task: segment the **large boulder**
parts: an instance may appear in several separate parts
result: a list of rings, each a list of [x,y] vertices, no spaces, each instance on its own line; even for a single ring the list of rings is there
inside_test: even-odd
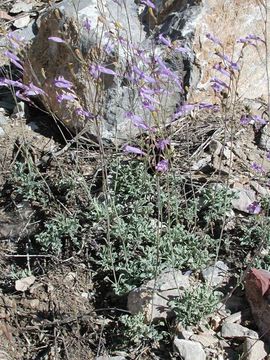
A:
[[[146,34],[140,20],[138,7],[133,0],[124,1],[125,3],[109,0],[100,1],[96,0],[64,0],[48,11],[41,17],[39,31],[28,51],[25,64],[24,79],[25,83],[32,82],[46,92],[47,96],[42,96],[42,103],[75,134],[85,128],[95,141],[99,138],[116,143],[123,143],[136,135],[144,128],[145,124],[132,123],[125,115],[129,112],[141,117],[150,126],[156,123],[156,118],[150,110],[141,104],[144,99],[148,105],[149,98],[158,97],[159,116],[164,123],[170,118],[181,98],[181,87],[169,79],[162,78],[163,92],[156,93],[161,89],[155,83],[156,76],[151,62],[156,55],[173,71],[181,78],[183,70],[182,54],[168,54],[164,48],[159,48],[157,52],[153,54],[151,42],[146,39]],[[74,99],[60,101],[59,95],[70,93],[70,89],[60,89],[55,86],[55,79],[60,76],[73,84],[72,91]],[[99,70],[100,80],[94,79],[94,71],[99,66],[103,66],[103,70]],[[49,40],[50,37],[63,39],[65,43]],[[95,116],[89,118],[85,115],[84,111],[89,112]],[[130,76],[134,76],[136,84],[130,82]]]
[[[260,1],[254,0],[203,0],[199,1],[189,0],[175,1],[157,0],[157,18],[161,17],[163,24],[158,30],[174,39],[181,39],[192,47],[194,57],[187,65],[189,72],[188,82],[190,87],[188,97],[191,102],[198,102],[207,100],[215,101],[214,92],[211,87],[210,79],[214,76],[226,81],[226,77],[213,69],[214,65],[223,61],[220,57],[214,55],[215,51],[223,52],[220,46],[210,41],[205,35],[210,34],[219,39],[225,50],[225,54],[234,61],[238,60],[243,44],[236,41],[251,34],[261,37],[264,41],[263,35],[265,11]],[[266,55],[264,42],[249,40],[253,43],[257,43],[257,47],[250,45],[244,49],[244,57],[240,61],[241,72],[237,87],[238,95],[241,100],[267,99],[266,57],[270,54]],[[270,40],[268,36],[268,50],[270,44]],[[165,20],[161,14],[166,14]]]

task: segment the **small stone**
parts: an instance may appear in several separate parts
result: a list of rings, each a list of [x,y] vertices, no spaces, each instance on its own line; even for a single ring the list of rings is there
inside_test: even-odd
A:
[[[238,197],[237,199],[233,199],[232,202],[232,206],[233,208],[242,212],[249,213],[249,212],[248,208],[250,204],[256,201],[256,196],[254,191],[250,189],[236,189],[233,191],[235,191]]]
[[[243,349],[244,359],[247,360],[263,360],[268,354],[266,347],[263,341],[247,338],[244,343],[243,345]]]
[[[225,278],[228,271],[228,267],[225,263],[221,261],[217,261],[215,265],[213,266],[211,266],[206,269],[202,271],[202,275],[205,281],[211,285],[215,287],[222,284]]]
[[[24,15],[26,16],[20,17],[16,20],[14,21],[13,25],[18,29],[20,29],[25,27],[30,23],[31,19],[29,15]]]
[[[211,161],[211,155],[209,155],[207,156],[202,158],[195,162],[191,165],[191,170],[196,171],[202,170],[203,169],[209,165]]]
[[[190,340],[197,342],[198,342],[204,347],[210,347],[214,345],[219,341],[215,336],[208,334],[197,334],[190,337]]]
[[[32,10],[33,6],[33,1],[30,2],[18,1],[16,2],[15,2],[10,11],[11,14],[17,14],[23,12],[28,12]]]
[[[206,360],[206,355],[201,344],[198,343],[193,341],[178,339],[180,338],[175,338],[174,341],[174,345],[183,360]]]
[[[212,140],[210,144],[209,145],[209,150],[211,154],[220,155],[221,151],[223,147],[223,146],[220,142],[216,140]]]
[[[189,277],[182,274],[181,270],[171,269],[165,269],[158,277],[131,291],[128,296],[128,308],[131,314],[137,314],[143,312],[145,315],[147,322],[155,321],[159,319],[166,319],[174,314],[168,307],[168,301],[180,297],[184,290],[189,287]]]
[[[0,129],[0,136],[4,136],[5,134],[5,132],[3,128],[1,126]]]
[[[249,338],[258,339],[258,334],[254,331],[239,324],[225,322],[222,326],[221,331],[221,336],[225,338],[236,338],[240,339]]]
[[[250,318],[251,313],[249,308],[248,308],[243,311],[240,311],[233,314],[225,318],[224,323],[239,323],[243,322],[244,319]]]
[[[21,291],[23,292],[29,289],[31,285],[33,285],[36,279],[35,276],[32,275],[18,280],[16,280],[15,284],[15,288],[17,291]]]
[[[260,195],[265,196],[269,196],[270,194],[270,193],[269,189],[266,188],[260,185],[258,182],[254,181],[250,181],[250,186]]]

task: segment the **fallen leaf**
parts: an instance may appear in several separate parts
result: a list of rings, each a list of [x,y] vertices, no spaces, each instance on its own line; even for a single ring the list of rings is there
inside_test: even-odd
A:
[[[252,268],[250,274],[254,276],[255,278],[259,288],[260,288],[262,292],[262,296],[269,290],[270,284],[270,274],[269,272],[265,270]]]
[[[13,19],[6,11],[0,10],[0,18],[6,20],[13,20]]]
[[[35,281],[35,276],[30,276],[28,277],[27,277],[20,279],[15,282],[15,289],[18,291],[22,291],[22,292],[27,290]]]

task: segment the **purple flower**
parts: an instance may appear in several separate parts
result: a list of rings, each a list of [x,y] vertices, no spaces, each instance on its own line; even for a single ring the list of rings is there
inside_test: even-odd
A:
[[[145,156],[147,154],[139,148],[132,146],[125,144],[127,145],[122,146],[124,147],[122,148],[125,153],[131,153],[133,154]]]
[[[198,104],[199,110],[206,109],[210,109],[214,111],[219,111],[220,108],[219,105],[208,103],[202,102]]]
[[[238,64],[231,59],[225,54],[219,53],[221,52],[216,52],[217,57],[218,56],[226,62],[227,66],[231,68],[231,69],[235,71],[239,71],[240,69]]]
[[[54,80],[54,85],[59,88],[70,89],[73,87],[73,84],[69,81],[63,78],[65,77],[62,76],[60,76]]]
[[[257,173],[261,174],[265,173],[265,170],[262,165],[261,165],[257,163],[253,162],[251,165],[251,168]]]
[[[48,37],[48,40],[58,43],[65,43],[65,42],[62,38],[58,37],[50,36],[52,37]]]
[[[231,76],[232,75],[219,64],[215,64],[213,67],[213,68],[221,73],[227,77],[229,77],[230,79]]]
[[[247,209],[250,214],[259,214],[261,211],[261,206],[259,202],[255,201],[253,202],[252,203],[248,205]]]
[[[155,111],[156,109],[154,105],[147,101],[142,101],[142,104],[144,108],[150,111]]]
[[[159,104],[159,102],[152,96],[150,96],[156,93],[152,90],[145,87],[141,87],[139,91],[140,96],[149,103],[154,103]]]
[[[168,47],[172,47],[172,45],[171,41],[167,39],[161,34],[160,34],[158,38],[161,43]]]
[[[177,46],[179,47],[174,47],[174,49],[176,52],[185,53],[189,53],[189,49],[186,48],[182,46]]]
[[[112,70],[103,66],[99,65],[91,65],[89,69],[90,74],[96,79],[98,79],[101,73],[102,73],[110,75],[116,75],[115,71]]]
[[[223,81],[215,77],[213,77],[210,81],[212,87],[215,92],[220,92],[224,90],[225,88],[228,89],[229,89],[229,86]]]
[[[151,129],[144,121],[141,117],[132,113],[133,112],[128,112],[127,114],[126,112],[126,117],[130,119],[135,126],[139,128],[147,131]]]
[[[252,117],[248,115],[242,115],[240,119],[240,124],[243,125],[249,125],[252,120]]]
[[[216,37],[215,36],[210,34],[211,33],[207,33],[206,36],[207,38],[217,45],[218,45],[222,46],[222,44],[220,40]]]
[[[166,146],[170,145],[170,140],[168,139],[159,139],[156,144],[157,149],[158,149],[162,151],[163,151],[168,147]]]
[[[83,27],[89,32],[91,29],[91,25],[92,27],[91,21],[87,18],[85,18],[83,22]]]
[[[31,96],[42,95],[46,95],[46,93],[40,88],[36,86],[32,83],[30,83],[28,87],[29,88],[24,91],[24,95]]]
[[[21,60],[17,57],[19,56],[17,56],[11,52],[7,50],[7,51],[4,52],[4,54],[10,61],[12,63],[17,67],[22,70],[24,70],[23,65],[22,67]]]
[[[25,96],[24,92],[23,92],[19,90],[17,91],[15,92],[17,93],[15,93],[17,97],[24,101],[32,103],[31,102],[31,100],[26,96]]]
[[[10,79],[4,79],[6,78],[2,79],[1,78],[0,82],[2,86],[8,86],[17,87],[24,90],[27,90],[28,88],[27,86],[23,84],[19,81],[15,81]]]
[[[69,93],[65,94],[57,95],[57,101],[60,103],[65,100],[68,101],[74,101],[76,98],[76,96],[71,93]]]
[[[80,115],[78,116],[83,116],[87,118],[94,118],[94,115],[91,113],[87,111],[82,109],[83,108],[77,108],[76,110],[76,114]]]
[[[155,9],[156,8],[153,2],[149,0],[141,0],[141,4],[143,4],[147,6],[153,8],[151,9]]]
[[[131,68],[135,75],[137,75],[139,80],[142,79],[146,81],[144,82],[150,83],[154,83],[157,81],[154,78],[146,74],[145,73],[145,72],[141,70],[136,66],[132,66]],[[133,78],[136,79],[136,76]]]
[[[253,118],[252,119],[256,122],[262,125],[266,125],[267,123],[267,121],[259,116],[255,115],[251,117]]]
[[[267,160],[269,160],[270,162],[270,151],[269,151],[266,156]]]
[[[9,39],[11,45],[14,49],[18,49],[24,45],[25,37],[21,36],[14,32],[10,32],[7,34],[7,38]]]
[[[238,43],[243,43],[249,45],[255,46],[257,45],[256,42],[259,41],[265,43],[265,41],[261,38],[259,36],[252,34],[250,34],[243,38],[244,37],[242,37],[237,40]]]
[[[157,172],[161,172],[162,173],[167,172],[169,168],[169,164],[168,160],[162,160],[160,161],[156,164],[155,169]]]
[[[177,110],[177,111],[173,116],[173,118],[174,120],[179,118],[180,117],[184,115],[186,115],[193,110],[194,110],[195,106],[194,104],[187,104],[180,106]]]
[[[111,55],[114,50],[114,45],[110,42],[108,42],[104,47],[104,51],[109,55]]]

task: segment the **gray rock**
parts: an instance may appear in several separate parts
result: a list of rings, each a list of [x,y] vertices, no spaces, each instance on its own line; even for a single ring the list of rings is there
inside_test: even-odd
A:
[[[241,311],[234,313],[227,317],[226,318],[224,321],[224,323],[240,323],[249,318],[250,318],[251,314],[250,310],[249,308],[242,311]]]
[[[196,171],[205,169],[211,162],[211,155],[209,155],[207,156],[202,158],[198,160],[193,162],[193,164],[191,166],[191,170]]]
[[[225,263],[221,261],[217,261],[215,265],[207,268],[202,271],[202,275],[205,281],[215,287],[222,284],[226,276],[228,271],[228,267]]]
[[[236,338],[240,339],[249,338],[258,339],[258,335],[257,332],[254,331],[241,325],[234,323],[230,323],[226,322],[222,325],[221,332],[221,336],[225,338]]]
[[[175,338],[174,341],[174,345],[183,360],[204,360],[206,359],[206,355],[201,344],[198,343],[193,341],[178,339],[180,338]]]
[[[136,314],[140,312],[144,312],[147,322],[156,321],[160,319],[165,319],[169,317],[173,314],[168,307],[168,301],[181,296],[183,290],[189,287],[189,277],[181,273],[181,271],[173,269],[167,269],[160,274],[157,278],[150,281],[138,288],[131,291],[128,296],[128,309],[132,314]]]
[[[25,16],[20,17],[16,20],[14,21],[13,25],[18,29],[20,29],[26,27],[31,21],[31,19],[29,15],[25,15]]]
[[[235,191],[238,197],[237,199],[233,199],[232,202],[232,204],[233,208],[242,212],[249,213],[248,208],[248,206],[252,203],[256,201],[256,195],[254,191],[250,189],[236,189],[233,191]]]
[[[259,194],[263,196],[269,196],[270,194],[270,190],[268,188],[264,187],[257,182],[255,181],[250,181],[250,186]]]
[[[17,1],[16,1],[10,10],[10,13],[13,14],[17,14],[23,12],[28,12],[32,10],[34,3],[34,1],[29,2],[19,1],[21,0]]]
[[[200,343],[204,348],[206,347],[210,347],[218,343],[218,338],[210,334],[195,334],[197,335],[192,335],[190,338],[190,340]]]
[[[267,125],[263,127],[260,132],[259,147],[264,150],[270,151],[270,129],[269,125]]]
[[[1,111],[3,109],[0,109],[0,121],[0,125],[4,125],[8,123],[9,119],[7,115],[5,115],[4,111]]]
[[[269,354],[269,350],[264,342],[260,340],[251,339],[247,338],[244,343],[243,346],[243,359],[246,360],[263,360]]]

